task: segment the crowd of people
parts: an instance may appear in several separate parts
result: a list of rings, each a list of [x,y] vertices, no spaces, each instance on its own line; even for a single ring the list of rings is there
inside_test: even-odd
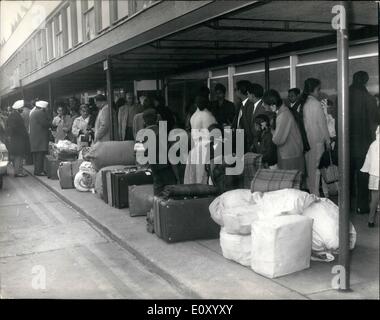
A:
[[[281,98],[279,92],[273,89],[265,91],[261,85],[245,80],[237,81],[235,89],[236,104],[226,100],[226,87],[219,83],[213,89],[214,100],[210,102],[210,90],[206,87],[200,88],[185,117],[183,127],[194,141],[198,141],[189,152],[184,169],[168,165],[156,164],[151,166],[160,185],[175,183],[208,183],[207,171],[204,165],[199,165],[199,157],[207,142],[207,132],[214,128],[228,128],[235,132],[239,129],[244,130],[244,153],[251,152],[262,155],[263,165],[268,168],[290,170],[298,170],[304,173],[304,188],[319,197],[321,188],[326,197],[329,190],[321,177],[319,167],[322,156],[327,152],[335,154],[333,158],[337,160],[337,121],[336,102],[321,93],[322,84],[319,79],[309,78],[305,80],[303,89],[290,88],[286,99]],[[40,100],[33,101],[31,111],[23,100],[16,101],[6,121],[6,142],[14,164],[16,177],[24,176],[22,167],[23,161],[31,152],[33,156],[34,175],[44,175],[43,163],[49,141],[69,140],[76,143],[89,145],[110,140],[112,135],[115,140],[135,140],[140,129],[150,128],[156,132],[158,144],[164,143],[158,136],[158,121],[166,121],[168,131],[181,126],[175,114],[166,105],[164,99],[160,96],[150,97],[142,94],[137,100],[133,93],[128,92],[125,97],[120,99],[110,108],[104,95],[98,94],[87,104],[80,105],[75,98],[70,98],[68,102],[56,105],[55,116],[51,120],[51,114],[47,112],[48,102]],[[361,172],[370,145],[376,138],[376,129],[380,122],[380,111],[378,99],[370,94],[366,88],[369,78],[366,72],[360,71],[354,74],[350,92],[350,150],[352,193],[356,202],[353,206],[354,210],[361,213],[371,211],[369,225],[373,225],[377,204],[379,191],[379,179],[378,168],[366,173]],[[111,111],[115,127],[111,127]],[[201,139],[197,135],[203,135],[206,129],[206,136]],[[371,192],[371,202],[369,198],[369,188]]]

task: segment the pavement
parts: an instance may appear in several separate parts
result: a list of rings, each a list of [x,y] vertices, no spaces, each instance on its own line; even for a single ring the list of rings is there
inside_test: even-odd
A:
[[[110,207],[94,194],[90,193],[82,193],[72,189],[61,190],[58,180],[50,180],[45,177],[31,177],[25,179],[36,179],[46,187],[46,194],[53,194],[71,207],[104,235],[116,243],[135,259],[154,274],[168,283],[180,293],[182,298],[235,299],[379,299],[379,228],[369,229],[366,224],[367,215],[352,215],[352,221],[357,231],[358,235],[356,247],[352,253],[351,278],[351,292],[343,292],[333,289],[331,284],[334,276],[332,272],[333,267],[338,264],[337,260],[330,263],[312,261],[309,269],[275,279],[270,279],[254,273],[251,269],[226,259],[222,255],[218,239],[168,244],[155,235],[147,232],[146,227],[145,217],[130,217],[127,209],[118,209]],[[32,167],[26,167],[27,171],[32,172]]]
[[[4,188],[0,192],[0,298],[7,299],[17,298],[84,299],[175,299],[187,297],[184,293],[145,266],[130,253],[98,229],[83,216],[64,202],[33,177],[15,178],[9,176],[4,179]]]

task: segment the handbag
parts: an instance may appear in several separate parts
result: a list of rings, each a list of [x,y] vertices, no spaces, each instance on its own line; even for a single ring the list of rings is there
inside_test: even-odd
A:
[[[332,158],[331,151],[328,151],[330,161],[330,165],[326,167],[320,169],[323,180],[327,183],[325,184],[329,184],[340,181],[339,180],[339,173],[338,168],[337,166],[333,164]]]

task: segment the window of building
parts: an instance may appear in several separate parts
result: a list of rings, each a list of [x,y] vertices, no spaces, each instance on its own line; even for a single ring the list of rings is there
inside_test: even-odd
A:
[[[129,15],[129,1],[121,0],[117,0],[117,16],[116,18],[117,20],[125,17]]]
[[[71,8],[70,8],[72,4],[70,4],[65,10],[65,25],[67,28],[67,45],[65,49],[71,49],[73,46],[73,35],[72,21],[71,12]]]
[[[55,37],[53,36],[54,32],[54,24],[55,23],[51,22],[47,24],[47,40],[48,56],[48,60],[51,60],[55,58]]]
[[[58,57],[62,56],[63,54],[64,44],[63,46],[64,41],[63,36],[63,29],[62,14],[59,14],[59,15],[55,17],[54,22],[55,45],[55,56]]]
[[[238,74],[233,77],[234,86],[236,87],[236,83],[241,80],[247,80],[253,83],[255,83],[259,84],[264,87],[265,85],[265,74],[264,70],[261,71],[252,73],[242,74]]]
[[[304,66],[297,66],[296,71],[297,87],[303,90],[304,85],[304,81],[308,78],[318,78],[321,82],[321,91],[326,94],[330,96],[336,95],[337,91],[337,62],[328,62],[326,63],[313,64]]]
[[[148,0],[139,0],[134,2],[137,4],[135,4],[136,8],[135,12],[138,12],[144,9],[145,9],[155,2],[156,1]]]
[[[101,29],[104,29],[110,26],[110,1],[108,0],[101,0]]]
[[[82,5],[83,17],[83,29],[84,37],[83,37],[86,41],[90,40],[94,38],[96,34],[95,14],[94,1],[92,0],[83,0],[85,1],[81,1]]]
[[[37,68],[41,68],[43,64],[43,52],[42,35],[42,31],[40,31],[36,36],[36,60]]]
[[[352,84],[353,74],[359,71],[366,71],[369,76],[369,80],[367,84],[367,88],[370,93],[373,94],[379,93],[379,80],[378,59],[379,59],[378,55],[373,56],[351,59],[349,61],[349,83]]]
[[[274,60],[270,60],[269,84],[270,88],[278,91],[282,98],[286,98],[288,91],[290,88],[290,72],[289,57]]]
[[[73,4],[73,12],[71,13],[75,12],[76,16],[77,23],[75,24],[74,22],[74,26],[76,27],[77,42],[74,44],[81,43],[83,40],[83,31],[82,12],[82,1],[77,1],[76,1],[74,6]]]

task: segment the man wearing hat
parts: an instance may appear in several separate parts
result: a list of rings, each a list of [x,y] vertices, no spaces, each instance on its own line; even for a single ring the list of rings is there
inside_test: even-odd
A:
[[[22,117],[21,118],[21,114],[25,105],[24,100],[18,100],[13,104],[12,109],[13,109],[8,118],[6,124],[6,133],[9,139],[8,150],[13,160],[14,172],[15,177],[25,177],[26,175],[23,170],[23,161],[26,157],[30,151],[29,136]]]
[[[30,139],[31,151],[33,156],[34,168],[34,175],[39,176],[47,175],[44,172],[44,158],[48,151],[49,135],[49,130],[51,122],[46,111],[48,106],[48,102],[40,100],[35,103],[36,109],[30,113]]]
[[[99,94],[95,96],[95,103],[99,110],[95,123],[95,125],[94,132],[95,130],[94,139],[94,143],[99,142],[110,141],[110,109],[107,103],[107,100],[105,96],[101,94]]]

